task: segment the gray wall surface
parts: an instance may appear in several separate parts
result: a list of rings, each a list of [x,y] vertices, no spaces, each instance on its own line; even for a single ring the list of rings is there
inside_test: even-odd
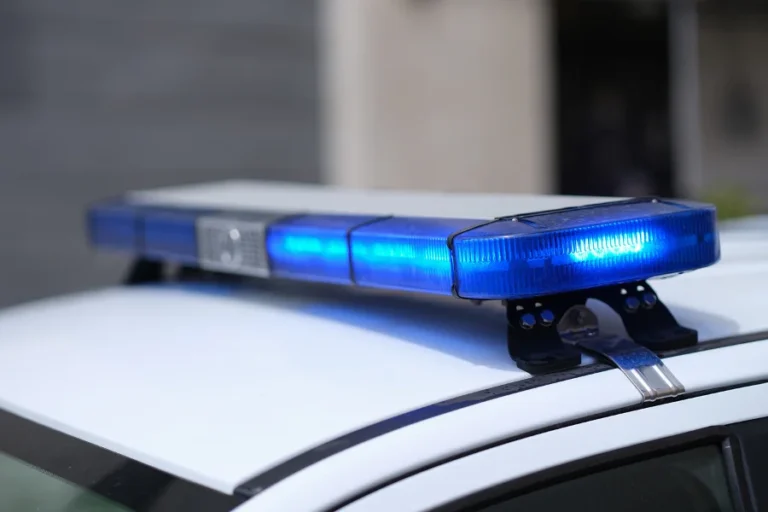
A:
[[[117,282],[125,268],[125,260],[94,255],[85,244],[82,215],[88,202],[130,189],[239,177],[310,181],[319,180],[317,64],[317,17],[315,0],[221,0],[217,1],[167,0],[120,2],[114,0],[5,0],[0,3],[0,241],[0,307],[27,300]]]
[[[750,207],[760,212],[768,212],[768,173],[765,168],[768,161],[768,56],[768,3],[735,7],[729,4],[700,9],[701,95],[702,179],[706,192],[711,193],[736,188]]]

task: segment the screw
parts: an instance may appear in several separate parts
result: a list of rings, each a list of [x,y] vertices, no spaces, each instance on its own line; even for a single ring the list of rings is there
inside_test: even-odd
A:
[[[640,306],[640,302],[638,298],[633,296],[632,297],[628,297],[625,301],[625,309],[630,312],[634,312],[638,310]]]
[[[643,296],[643,306],[648,309],[652,308],[656,305],[658,300],[655,294],[649,293],[645,293]]]
[[[536,324],[536,319],[534,315],[530,313],[525,313],[520,318],[520,324],[523,329],[532,329]]]
[[[547,326],[552,324],[553,323],[555,319],[555,315],[554,314],[551,310],[547,310],[545,309],[545,310],[541,311],[540,315],[541,319],[543,325]]]

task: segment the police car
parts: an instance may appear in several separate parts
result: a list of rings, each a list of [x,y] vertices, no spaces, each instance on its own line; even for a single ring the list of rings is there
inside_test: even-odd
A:
[[[86,216],[90,242],[98,252],[119,251],[135,259],[125,281],[113,287],[6,309],[0,315],[0,511],[408,511],[413,510],[768,511],[768,244],[758,237],[719,231],[713,206],[676,200],[360,191],[275,183],[225,182],[128,193],[93,205]]]

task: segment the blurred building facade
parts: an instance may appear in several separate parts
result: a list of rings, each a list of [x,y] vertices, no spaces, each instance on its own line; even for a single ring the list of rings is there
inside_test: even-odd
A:
[[[701,180],[708,190],[736,186],[749,192],[749,198],[761,210],[768,210],[768,3],[763,1],[702,2],[699,15],[701,150]]]
[[[318,6],[316,0],[222,0],[214,2],[179,0],[124,2],[112,0],[5,0],[0,3],[0,234],[4,249],[0,255],[0,306],[63,292],[119,282],[127,261],[93,255],[84,236],[84,212],[89,202],[129,190],[229,178],[245,178],[319,181],[318,73],[317,56]]]
[[[400,0],[387,1],[325,0],[323,34],[325,170],[327,180],[344,185],[618,195],[662,194],[701,197],[730,187],[753,193],[757,208],[768,208],[768,174],[768,70],[768,4],[758,0]]]
[[[547,3],[539,0],[395,0],[391,1],[325,0],[323,35],[324,103],[324,140],[327,151],[326,176],[332,182],[358,186],[437,188],[459,190],[517,189],[543,192],[554,186],[548,169],[552,166],[549,143],[552,76],[549,72],[550,41]]]
[[[0,229],[5,249],[0,255],[0,306],[49,295],[117,282],[128,261],[91,254],[83,232],[83,212],[91,201],[132,189],[229,178],[323,181],[349,186],[422,188],[446,190],[635,195],[652,193],[698,197],[733,187],[747,191],[758,207],[768,210],[768,9],[764,0],[261,0],[119,2],[115,0],[6,0],[0,3]]]

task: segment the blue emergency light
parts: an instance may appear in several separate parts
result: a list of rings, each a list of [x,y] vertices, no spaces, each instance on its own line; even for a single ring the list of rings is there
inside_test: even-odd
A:
[[[715,263],[720,256],[715,207],[695,202],[648,199],[635,199],[492,219],[462,219],[365,215],[294,214],[183,208],[165,208],[123,200],[98,204],[88,211],[89,240],[97,248],[124,250],[144,259],[195,266],[216,271],[270,278],[282,278],[450,295],[476,300],[526,298],[617,284],[698,269]]]

